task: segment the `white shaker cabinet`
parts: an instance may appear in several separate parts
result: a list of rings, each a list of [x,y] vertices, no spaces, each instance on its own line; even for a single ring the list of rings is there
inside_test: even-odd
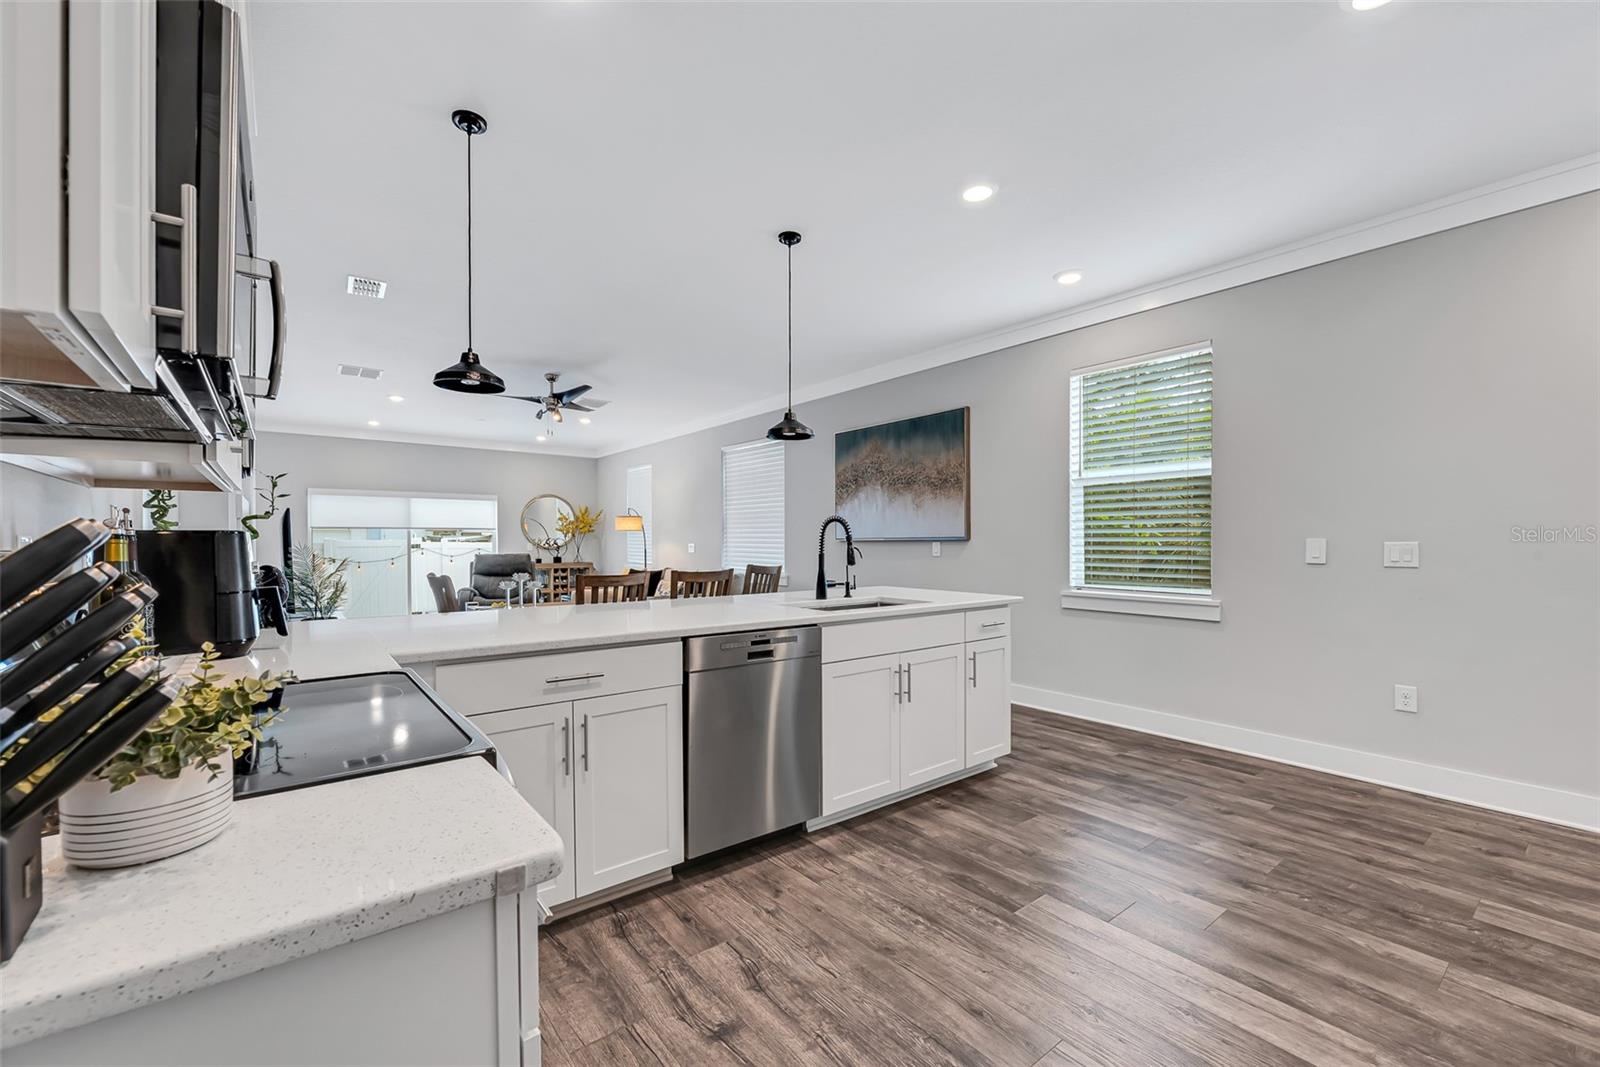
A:
[[[682,690],[676,686],[573,701],[574,724],[577,731],[575,829],[571,860],[576,872],[576,894],[585,896],[664,869],[684,860]]]
[[[560,874],[538,887],[538,900],[550,909],[576,897],[576,868],[573,863],[574,815],[573,755],[574,751],[573,703],[560,703],[477,716],[473,721],[495,745],[521,795],[560,836],[567,852]]]
[[[901,665],[904,675],[904,698],[900,710],[900,788],[908,788],[949,775],[966,767],[966,712],[963,682],[963,646],[953,645],[915,651],[902,654]]]
[[[966,687],[965,766],[972,767],[1007,755],[1011,751],[1010,638],[1004,637],[971,642],[966,645],[967,669]]]
[[[886,655],[824,664],[822,690],[822,787],[822,813],[825,817],[895,793],[900,789],[902,669],[899,655]]]

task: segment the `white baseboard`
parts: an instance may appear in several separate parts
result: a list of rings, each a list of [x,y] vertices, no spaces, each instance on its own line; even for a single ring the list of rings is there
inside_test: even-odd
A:
[[[1129,729],[1401,789],[1479,807],[1591,831],[1600,831],[1600,797],[1526,783],[1318,742],[1014,683],[1011,692],[1013,702],[1030,708]]]

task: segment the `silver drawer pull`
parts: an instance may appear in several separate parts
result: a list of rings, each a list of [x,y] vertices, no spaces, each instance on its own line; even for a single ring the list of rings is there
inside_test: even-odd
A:
[[[605,672],[576,675],[552,677],[546,679],[545,684],[549,685],[553,685],[571,682],[576,682],[589,681],[605,677]]]
[[[151,211],[150,220],[157,224],[180,228],[180,265],[179,308],[151,306],[151,313],[159,317],[174,318],[180,321],[180,336],[179,349],[184,355],[198,354],[198,337],[197,224],[197,189],[193,184],[180,185],[180,214],[176,216]]]
[[[1002,626],[1006,625],[1005,621],[993,621],[989,622],[985,622],[981,624],[981,628],[990,628]]]

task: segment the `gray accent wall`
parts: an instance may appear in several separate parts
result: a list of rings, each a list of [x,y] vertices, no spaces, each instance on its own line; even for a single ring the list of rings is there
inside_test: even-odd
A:
[[[786,566],[794,590],[814,582],[818,523],[832,510],[832,436],[836,431],[968,404],[972,410],[972,539],[932,557],[928,543],[866,543],[861,582],[998,591],[1027,597],[1015,610],[1014,679],[1020,685],[1583,794],[1600,794],[1600,550],[1592,540],[1542,542],[1518,531],[1600,523],[1600,194],[1587,194],[796,406],[818,438],[788,447]],[[1067,581],[1067,382],[1077,368],[1208,339],[1215,345],[1215,588],[1224,612],[1218,623],[1063,610],[1058,598]],[[720,446],[760,438],[777,413],[610,456],[598,461],[599,501],[611,515],[621,509],[626,468],[652,465],[655,555],[668,566],[720,566]],[[1420,541],[1420,569],[1383,569],[1383,540]],[[1392,711],[1395,683],[1419,686],[1420,715]],[[1328,538],[1328,565],[1303,564],[1304,538]],[[622,535],[605,533],[605,563],[622,566]],[[831,574],[842,573],[842,549],[829,542]]]

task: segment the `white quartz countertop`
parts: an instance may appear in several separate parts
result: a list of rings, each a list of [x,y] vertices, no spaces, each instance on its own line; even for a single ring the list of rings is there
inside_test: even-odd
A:
[[[653,599],[641,603],[573,606],[531,606],[467,612],[291,623],[289,638],[265,637],[249,655],[227,663],[235,669],[252,671],[293,669],[303,679],[394,669],[401,665],[645,643],[705,634],[801,625],[830,625],[1000,606],[1022,600],[1020,596],[879,586],[855,590],[854,599],[888,598],[911,603],[838,611],[807,609],[816,602],[811,591],[711,598]]]
[[[4,995],[0,1043],[7,1047],[267,968],[494,897],[496,871],[525,867],[529,886],[555,875],[562,865],[561,839],[484,759],[465,758],[235,802],[232,823],[222,835],[195,850],[143,866],[101,872],[68,867],[59,856],[58,837],[45,840],[44,906],[14,957],[0,969]]]

